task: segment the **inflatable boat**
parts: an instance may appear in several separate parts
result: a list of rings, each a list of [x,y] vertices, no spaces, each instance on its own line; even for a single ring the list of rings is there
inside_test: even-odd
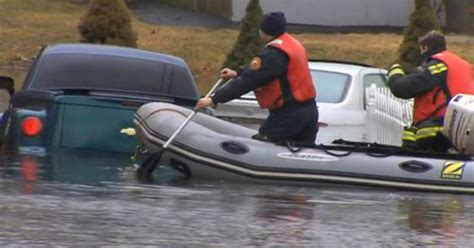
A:
[[[158,162],[155,157],[159,156],[159,164],[169,165],[191,178],[210,179],[221,181],[234,181],[264,183],[283,183],[320,185],[324,183],[384,187],[424,191],[462,193],[474,193],[474,162],[472,156],[455,154],[415,152],[392,146],[348,142],[340,140],[336,144],[303,146],[296,144],[277,144],[259,141],[251,138],[255,131],[205,114],[197,113],[189,123],[175,138],[163,152],[162,147],[191,113],[192,110],[166,103],[148,103],[139,108],[134,117],[135,128],[141,143],[140,153],[144,157],[142,167]]]

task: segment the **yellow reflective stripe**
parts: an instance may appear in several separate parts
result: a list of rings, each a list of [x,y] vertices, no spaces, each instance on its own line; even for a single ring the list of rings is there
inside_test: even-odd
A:
[[[402,140],[412,141],[416,141],[416,138],[414,137],[410,137],[404,136],[403,135]]]
[[[405,130],[403,133],[402,140],[415,141],[416,141],[416,137],[414,132],[410,130]]]
[[[416,138],[416,136],[414,135],[403,135],[402,139],[413,140],[417,139]]]
[[[416,135],[416,140],[430,137],[434,137],[437,136],[437,135],[440,131],[441,133],[442,127],[437,126],[439,127],[431,127],[421,128],[417,130]]]
[[[403,134],[405,136],[415,136],[415,133],[407,131],[404,131]]]
[[[429,70],[432,75],[441,73],[448,70],[447,66],[443,63],[439,63],[428,67]]]
[[[416,135],[415,139],[417,140],[422,139],[428,138],[431,137],[436,137],[437,135],[437,133],[423,133],[425,134],[420,134]]]
[[[391,70],[390,69],[388,76],[389,78],[394,75],[397,74],[405,75],[404,71],[400,68],[396,68]]]
[[[438,64],[438,68],[442,71],[446,71],[448,69],[446,65],[442,63],[440,64]]]
[[[428,127],[417,129],[416,131],[410,130],[404,130],[403,133],[402,140],[409,141],[418,141],[416,140],[437,136],[438,133],[442,131],[443,127],[439,126],[436,126],[432,127]]]

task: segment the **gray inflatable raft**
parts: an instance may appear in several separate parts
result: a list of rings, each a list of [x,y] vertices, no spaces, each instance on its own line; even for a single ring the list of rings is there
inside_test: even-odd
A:
[[[161,157],[160,164],[168,164],[178,169],[189,177],[225,181],[263,182],[276,183],[301,183],[319,185],[325,183],[387,187],[413,190],[464,193],[474,193],[474,163],[471,156],[461,155],[410,152],[397,147],[358,143],[342,142],[337,145],[325,146],[319,145],[297,149],[251,139],[255,131],[199,112],[184,129],[176,137]],[[167,103],[148,103],[139,108],[134,117],[135,127],[145,154],[151,156],[162,151],[162,146],[192,112],[188,109]]]

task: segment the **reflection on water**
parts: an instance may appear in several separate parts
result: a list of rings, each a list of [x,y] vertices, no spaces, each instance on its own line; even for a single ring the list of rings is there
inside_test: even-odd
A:
[[[371,189],[291,186],[244,184],[234,184],[218,182],[187,180],[165,166],[159,166],[154,184],[144,184],[137,181],[129,163],[128,154],[110,154],[70,151],[58,151],[44,158],[28,156],[1,156],[0,177],[0,245],[52,247],[50,246],[74,246],[87,247],[110,246],[211,247],[428,247],[470,247],[474,240],[474,196],[390,191]]]
[[[463,214],[467,211],[472,211],[472,207],[470,210],[466,210],[464,204],[464,200],[456,196],[445,196],[434,201],[433,199],[414,199],[409,201],[401,202],[400,206],[403,213],[407,215],[407,224],[411,229],[416,231],[419,236],[414,242],[418,245],[434,245],[448,247],[455,242],[461,237],[468,235],[473,235],[473,225],[474,217]],[[433,236],[441,238],[433,240]],[[468,245],[468,241],[463,245]]]

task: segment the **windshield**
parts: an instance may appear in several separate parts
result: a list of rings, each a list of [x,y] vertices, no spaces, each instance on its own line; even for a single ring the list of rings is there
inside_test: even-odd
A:
[[[311,74],[313,78],[313,81],[316,87],[317,93],[317,98],[316,98],[318,102],[333,103],[338,103],[343,101],[346,95],[347,90],[351,79],[351,75],[347,74],[317,70],[311,70]]]
[[[30,89],[73,89],[96,90],[118,90],[151,95],[166,95],[194,99],[198,96],[194,81],[189,71],[185,68],[162,62],[128,57],[81,54],[53,54],[43,56],[35,69],[33,84],[26,86]]]

